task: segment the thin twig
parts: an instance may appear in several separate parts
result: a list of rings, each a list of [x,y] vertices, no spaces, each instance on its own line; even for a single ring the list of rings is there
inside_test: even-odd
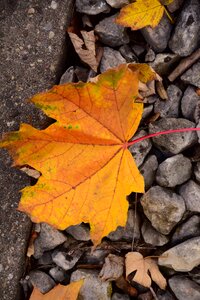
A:
[[[152,287],[150,287],[150,290],[155,300],[159,300],[156,295]]]

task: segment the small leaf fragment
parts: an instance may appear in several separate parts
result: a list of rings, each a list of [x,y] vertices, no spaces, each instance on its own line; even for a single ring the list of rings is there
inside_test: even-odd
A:
[[[123,275],[124,267],[124,258],[122,257],[111,254],[110,254],[105,258],[105,262],[103,266],[99,275],[102,280],[107,281],[113,281],[117,279]]]

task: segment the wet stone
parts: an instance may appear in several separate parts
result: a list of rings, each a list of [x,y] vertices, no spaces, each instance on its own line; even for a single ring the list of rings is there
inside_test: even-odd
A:
[[[185,211],[185,204],[183,198],[169,189],[158,186],[153,186],[142,196],[141,201],[142,206],[145,214],[150,221],[153,227],[161,233],[166,235],[169,234],[174,227],[181,219]]]
[[[154,228],[152,226],[150,222],[146,221],[144,221],[144,222],[141,229],[142,235],[144,239],[145,242],[154,246],[162,246],[169,242],[169,238],[164,235],[160,233]]]
[[[200,88],[200,71],[199,73],[200,67],[200,60],[196,63],[181,76],[181,79],[184,83],[193,85],[199,88]],[[200,22],[199,23],[200,25]]]
[[[199,30],[200,32],[200,8],[199,1],[197,0],[188,0],[190,1],[186,1],[184,6],[182,10],[181,11],[175,26],[175,29],[169,42],[169,46],[171,50],[175,53],[180,55],[181,56],[187,56],[191,54],[198,46],[200,39]]]
[[[151,26],[144,27],[141,31],[143,35],[147,42],[155,52],[162,52],[166,49],[170,35],[172,27],[172,26],[168,18],[164,15],[162,19],[158,25],[154,28],[150,27]]]
[[[166,251],[159,257],[158,261],[159,265],[174,269],[175,271],[186,272],[191,271],[192,269],[200,264],[200,237],[195,237],[190,239],[189,239],[184,242],[173,247]]]
[[[150,140],[151,139],[146,139],[129,147],[129,150],[133,156],[135,160],[137,166],[140,167],[144,161],[145,159],[145,158],[151,149],[152,148],[152,144]],[[144,130],[140,130],[136,135],[135,133],[133,140],[143,136],[147,135],[147,132]]]
[[[31,283],[39,289],[41,293],[45,294],[46,293],[50,291],[56,284],[55,282],[50,276],[43,272],[38,270],[34,270],[29,273]]]
[[[181,109],[183,116],[184,117],[192,121],[196,121],[195,114],[197,114],[197,112],[195,113],[198,103],[200,104],[200,96],[197,95],[196,90],[193,86],[188,86],[184,93],[184,94],[181,101]]]
[[[179,194],[182,196],[185,201],[187,210],[194,212],[200,212],[200,185],[193,181],[194,180],[189,180],[188,182],[181,186],[179,190]]]
[[[168,158],[159,165],[156,175],[156,179],[157,183],[161,186],[168,187],[174,187],[183,183],[187,181],[191,177],[192,173],[192,165],[189,159],[181,154],[179,154],[172,157]]]
[[[100,13],[105,12],[103,13],[109,12],[110,8],[109,7],[105,0],[76,0],[76,10],[81,13],[84,13],[90,15],[96,15]]]
[[[157,168],[158,168],[158,163],[157,159],[155,155],[151,155],[147,157],[147,158],[139,169],[141,174],[143,175],[145,184],[145,188],[146,190],[150,188],[154,181]]]
[[[100,41],[106,45],[113,47],[121,46],[121,45],[129,43],[129,38],[126,32],[126,28],[122,26],[117,24],[115,21],[117,14],[114,15],[104,19],[98,23],[95,27],[95,32],[99,38]]]
[[[175,243],[181,242],[194,237],[200,236],[200,216],[196,215],[195,215],[191,217],[186,221],[177,227],[172,237],[172,242]]]
[[[179,115],[180,99],[181,101],[182,92],[177,86],[173,85],[169,85],[167,89],[168,100],[161,100],[159,99],[155,102],[154,107],[154,112],[157,113],[159,112],[161,117],[178,117]]]
[[[113,49],[108,47],[104,47],[104,50],[103,55],[101,60],[100,69],[101,73],[102,73],[111,68],[113,68],[119,66],[121,64],[126,63],[126,62],[125,58],[121,55],[119,51]]]
[[[169,285],[171,289],[175,295],[178,300],[199,300],[200,298],[200,285],[199,285],[186,277],[186,276],[181,275],[177,275],[169,279]]]
[[[161,135],[153,138],[153,142],[155,146],[159,149],[165,154],[171,154],[169,155],[177,154],[183,151],[193,145],[197,143],[197,136],[196,132],[179,132],[181,133],[176,133],[164,135]],[[196,125],[192,122],[186,119],[181,118],[175,119],[177,118],[161,118],[161,119],[149,125],[149,133],[154,133],[158,132],[172,129],[189,128],[194,128],[195,126]]]

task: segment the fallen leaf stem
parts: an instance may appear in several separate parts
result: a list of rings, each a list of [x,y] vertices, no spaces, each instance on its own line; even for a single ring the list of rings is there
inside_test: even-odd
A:
[[[133,145],[146,139],[147,139],[161,135],[175,133],[185,132],[194,131],[200,131],[200,128],[180,128],[182,129],[177,129],[162,131],[147,135],[141,137],[133,140],[133,141],[128,142],[127,148],[128,147],[129,147]]]

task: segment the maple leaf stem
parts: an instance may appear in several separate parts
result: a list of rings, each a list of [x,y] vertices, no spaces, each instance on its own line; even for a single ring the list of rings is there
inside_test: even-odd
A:
[[[200,131],[200,128],[180,128],[182,129],[177,129],[162,131],[147,135],[144,136],[136,139],[127,143],[129,144],[126,146],[130,147],[130,146],[142,141],[146,139],[147,139],[161,135],[175,133],[183,132],[194,131]]]

